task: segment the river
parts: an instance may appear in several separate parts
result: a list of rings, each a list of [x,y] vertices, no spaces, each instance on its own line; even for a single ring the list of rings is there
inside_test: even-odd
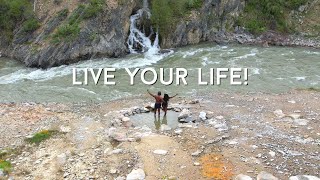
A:
[[[265,48],[253,46],[247,46],[232,44],[224,46],[211,43],[203,44],[174,49],[169,53],[158,55],[146,56],[142,54],[130,54],[125,57],[116,59],[106,58],[83,61],[72,65],[56,67],[45,70],[30,68],[26,68],[22,63],[6,58],[0,58],[0,102],[96,102],[107,101],[127,97],[138,96],[145,93],[149,89],[154,92],[160,90],[167,93],[172,94],[178,93],[182,96],[186,96],[199,95],[205,93],[224,92],[259,92],[276,93],[285,92],[293,89],[316,88],[320,88],[320,50],[305,48],[281,47],[273,47]],[[133,68],[141,68],[152,67],[156,69],[163,68],[186,68],[189,74],[187,78],[188,85],[175,85],[165,86],[158,82],[155,85],[149,86],[143,84],[138,75],[135,79],[135,85],[129,86],[129,77],[124,67]],[[198,79],[197,68],[202,68],[204,79],[208,79],[209,75],[209,68],[248,68],[249,77],[247,86],[231,86],[226,79],[221,85],[198,86]],[[104,85],[102,81],[96,86],[91,82],[88,86],[72,84],[72,76],[73,68],[109,68],[111,67],[116,68],[115,76],[116,86]],[[77,78],[81,78],[84,74],[79,74]]]

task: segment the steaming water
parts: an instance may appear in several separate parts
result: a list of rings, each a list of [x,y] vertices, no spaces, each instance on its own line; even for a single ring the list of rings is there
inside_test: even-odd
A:
[[[214,44],[200,44],[202,45],[192,46],[176,49],[171,53],[148,56],[141,54],[132,54],[123,58],[115,59],[111,59],[107,58],[84,61],[73,65],[56,67],[45,70],[27,68],[22,64],[13,60],[2,58],[0,60],[0,102],[32,101],[41,102],[67,102],[93,101],[95,102],[112,100],[119,98],[135,96],[146,93],[146,88],[154,92],[160,90],[172,94],[178,93],[182,96],[186,96],[227,91],[228,92],[264,92],[277,93],[299,88],[320,88],[320,51],[311,49],[299,48],[272,47],[268,48],[235,45],[221,46]],[[158,72],[159,68],[172,68],[180,67],[188,69],[187,86],[182,85],[178,86],[174,84],[166,87],[159,82],[152,86],[145,85],[141,82],[139,73],[135,79],[135,85],[129,86],[129,77],[124,69],[125,67],[134,68],[138,68],[154,67]],[[230,67],[249,68],[249,86],[230,86],[228,80],[222,80],[222,85],[218,86],[199,86],[197,82],[197,68],[202,68],[204,80],[209,80],[209,68],[219,68],[221,67],[232,68]],[[76,86],[72,85],[72,67],[82,68],[102,68],[113,67],[117,69],[115,76],[116,86],[111,86],[103,85],[103,79],[100,80],[98,85],[94,85],[92,79],[89,79],[89,86]],[[83,73],[78,73],[78,81],[83,77]],[[150,81],[152,74],[147,74]],[[166,69],[166,75],[170,71]]]

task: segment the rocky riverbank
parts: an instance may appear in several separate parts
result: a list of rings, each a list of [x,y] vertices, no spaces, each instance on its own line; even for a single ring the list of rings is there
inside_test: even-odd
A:
[[[235,94],[219,93],[189,98],[179,97],[170,102],[170,109],[180,116],[176,119],[160,119],[161,126],[158,130],[153,126],[137,126],[136,114],[142,115],[150,113],[147,107],[153,102],[148,95],[144,96],[97,104],[58,104],[54,103],[44,104],[29,103],[13,104],[1,104],[0,117],[1,126],[0,135],[0,159],[11,164],[12,168],[5,171],[1,170],[0,178],[23,179],[127,179],[287,179],[319,179],[319,161],[320,129],[319,125],[320,115],[320,93],[315,91],[293,91],[282,94]],[[35,134],[51,131],[55,133],[45,140],[34,144],[29,140],[35,138]],[[176,127],[170,127],[170,122],[179,120],[181,123]]]

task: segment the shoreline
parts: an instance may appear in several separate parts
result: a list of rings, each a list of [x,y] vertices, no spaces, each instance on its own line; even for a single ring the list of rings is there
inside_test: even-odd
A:
[[[126,114],[145,113],[138,109],[153,103],[153,99],[146,95],[140,97],[100,103],[49,103],[35,104],[31,103],[11,104],[1,104],[0,121],[3,127],[1,139],[2,150],[13,148],[14,143],[17,148],[21,147],[20,153],[14,153],[4,158],[12,163],[13,168],[9,176],[16,178],[37,178],[46,177],[71,179],[85,177],[106,178],[126,177],[135,169],[143,170],[147,179],[167,177],[175,177],[179,179],[185,179],[191,175],[187,172],[193,172],[191,176],[196,179],[207,179],[223,177],[231,178],[241,174],[245,174],[253,178],[265,171],[281,179],[296,175],[309,175],[318,176],[319,161],[317,148],[320,143],[320,129],[319,125],[320,91],[292,91],[280,94],[272,94],[258,93],[250,94],[228,93],[215,93],[202,97],[180,97],[172,100],[169,105],[178,111],[183,111],[188,108],[194,122],[181,124],[177,128],[173,129],[165,125],[158,131],[150,127],[134,127],[134,124]],[[56,130],[60,133],[37,145],[27,143],[24,139],[42,130]],[[219,158],[217,169],[210,169],[210,158]],[[199,119],[199,112],[206,112],[206,119]],[[167,151],[165,154],[155,154],[154,150],[163,150],[156,153]],[[224,166],[229,170],[218,169]],[[108,165],[110,161],[114,162],[112,166]],[[30,173],[24,174],[24,170]]]

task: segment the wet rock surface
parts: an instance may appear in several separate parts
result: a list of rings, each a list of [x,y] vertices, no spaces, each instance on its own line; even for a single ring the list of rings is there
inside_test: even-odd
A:
[[[33,103],[7,104],[1,104],[0,113],[0,153],[7,152],[1,158],[12,163],[12,170],[8,173],[0,170],[0,175],[5,178],[24,179],[165,179],[286,179],[294,180],[305,179],[319,179],[319,131],[320,107],[319,100],[320,96],[319,92],[303,91],[295,91],[283,94],[232,94],[222,93],[197,97],[198,103],[188,103],[193,99],[177,98],[171,102],[173,112],[179,106],[181,110],[188,109],[195,120],[188,123],[182,123],[177,127],[163,131],[145,126],[126,126],[129,121],[145,107],[135,107],[136,104],[150,104],[144,96],[138,98],[114,101],[106,103],[94,104],[79,103],[75,104],[58,104],[54,103],[44,104]],[[60,131],[38,145],[27,143],[25,138],[45,129]],[[295,121],[304,122],[299,124]]]

